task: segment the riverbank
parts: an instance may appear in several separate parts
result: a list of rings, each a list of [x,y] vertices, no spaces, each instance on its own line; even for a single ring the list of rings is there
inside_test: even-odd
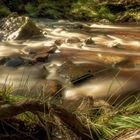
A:
[[[36,1],[38,0],[32,1],[21,1],[23,0],[17,1],[10,1],[6,0],[4,1],[0,1],[1,6],[0,7],[0,17],[7,16],[13,12],[15,12],[19,14],[20,15],[26,15],[32,17],[41,17],[53,19],[61,19],[88,21],[92,21],[97,22],[99,21],[103,23],[107,23],[111,22],[115,23],[130,22],[140,22],[140,12],[139,5],[135,2],[124,2],[124,1],[120,3],[119,0],[118,0],[117,4],[116,2],[104,1],[103,2],[97,1],[93,1],[87,0],[89,1],[81,0],[69,0],[61,2],[60,0],[54,1],[50,0],[44,1]]]

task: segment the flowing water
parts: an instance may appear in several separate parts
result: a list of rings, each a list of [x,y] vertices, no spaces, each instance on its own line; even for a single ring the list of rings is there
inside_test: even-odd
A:
[[[62,93],[64,98],[67,100],[76,100],[84,96],[91,96],[96,99],[105,99],[113,101],[111,102],[116,102],[116,100],[124,99],[124,98],[135,95],[139,96],[139,92],[140,88],[139,84],[140,80],[140,25],[138,24],[107,25],[88,23],[74,22],[59,20],[61,21],[54,21],[41,19],[35,20],[35,21],[39,27],[41,27],[46,34],[46,38],[42,39],[23,40],[15,41],[4,41],[0,42],[0,57],[2,58],[6,57],[11,58],[20,57],[30,59],[28,56],[28,51],[39,52],[46,46],[53,44],[56,40],[60,43],[54,53],[49,54],[47,61],[43,62],[38,62],[32,65],[28,65],[24,64],[17,67],[10,67],[5,64],[1,64],[0,69],[0,83],[1,87],[9,86],[14,87],[14,90],[21,89],[25,92],[28,89],[34,91],[30,94],[34,94],[41,85],[45,85],[48,80],[56,79],[62,83],[63,83],[63,89]],[[68,42],[68,38],[73,38],[71,37],[76,37],[80,39],[80,41],[76,41]],[[86,43],[87,38],[92,38],[93,42],[91,43]],[[21,93],[16,92],[16,95]]]

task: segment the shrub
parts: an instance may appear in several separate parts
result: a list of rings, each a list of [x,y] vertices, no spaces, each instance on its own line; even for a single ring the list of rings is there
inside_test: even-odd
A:
[[[42,17],[54,18],[57,19],[55,18],[60,18],[62,15],[62,13],[60,12],[58,7],[53,3],[43,3],[39,5],[38,8],[38,15]]]
[[[12,11],[8,10],[10,9],[5,6],[0,6],[0,17],[8,16],[11,12]]]
[[[110,21],[114,21],[115,19],[115,15],[113,15],[107,7],[103,4],[99,4],[97,1],[93,0],[94,1],[88,0],[79,0],[78,2],[73,4],[72,8],[71,13],[77,17],[79,19],[85,19],[85,17],[88,21],[90,19],[95,21],[99,21],[101,19],[108,19]]]
[[[29,16],[33,17],[37,17],[38,15],[38,11],[37,6],[36,6],[31,3],[27,3],[27,5],[25,5],[25,9],[27,13],[28,15],[29,13]]]

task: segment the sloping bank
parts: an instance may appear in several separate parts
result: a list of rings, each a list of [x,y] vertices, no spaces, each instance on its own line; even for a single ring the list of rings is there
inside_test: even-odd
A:
[[[102,19],[107,19],[108,21],[115,22],[139,22],[140,20],[140,15],[139,0],[131,0],[133,1],[127,0],[115,0],[111,1],[107,0],[103,1],[103,0],[75,0],[67,0],[63,1],[59,0],[55,1],[56,0],[44,0],[40,1],[34,0],[29,1],[25,0],[26,1],[22,0],[17,1],[13,0],[0,0],[0,17],[6,16],[10,14],[12,12],[16,12],[23,15],[24,14],[28,15],[32,17],[44,17],[56,19],[65,18],[65,19],[84,20],[100,21]]]

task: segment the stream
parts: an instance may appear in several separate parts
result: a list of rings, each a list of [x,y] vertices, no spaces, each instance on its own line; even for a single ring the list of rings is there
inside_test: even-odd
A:
[[[91,96],[95,99],[103,99],[113,104],[123,102],[128,102],[133,101],[128,97],[140,97],[140,88],[139,84],[140,80],[140,24],[122,24],[110,25],[96,24],[89,22],[72,22],[65,20],[61,20],[57,21],[45,19],[34,19],[35,23],[43,30],[45,37],[40,39],[36,38],[25,40],[1,41],[0,44],[0,86],[3,90],[6,87],[11,87],[13,91],[12,96],[26,96],[37,97],[42,92],[46,99],[50,94],[54,96],[59,95],[63,96],[65,106],[65,104],[73,105],[74,101],[77,104],[79,100],[86,96]],[[32,65],[31,57],[35,60]],[[45,60],[41,57],[45,55]],[[53,50],[47,52],[50,48]]]

